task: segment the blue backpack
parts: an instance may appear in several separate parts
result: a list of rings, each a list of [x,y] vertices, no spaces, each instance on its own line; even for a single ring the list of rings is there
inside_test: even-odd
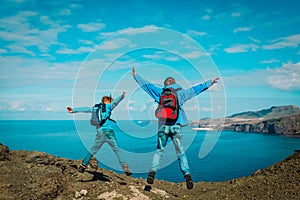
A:
[[[109,119],[114,122],[116,122],[110,118],[110,115],[104,119],[102,119],[102,113],[105,113],[106,111],[106,104],[102,103],[98,103],[100,104],[95,104],[93,107],[92,111],[92,115],[90,120],[90,124],[93,126],[100,127],[105,123],[107,119]]]

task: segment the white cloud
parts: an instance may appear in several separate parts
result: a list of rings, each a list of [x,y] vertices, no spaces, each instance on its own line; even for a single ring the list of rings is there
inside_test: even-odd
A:
[[[205,53],[200,51],[193,51],[189,52],[181,55],[185,58],[189,58],[193,59],[198,58],[201,56],[209,56],[209,53]]]
[[[248,38],[252,41],[259,44],[261,43],[261,41],[250,36]]]
[[[10,49],[10,52],[15,53],[22,53],[27,54],[32,56],[36,56],[36,53],[27,49],[24,47],[17,44],[13,44],[5,46],[9,49]]]
[[[141,112],[145,112],[147,108],[147,105],[145,104],[138,110]]]
[[[4,53],[2,54],[9,52],[5,49],[0,49],[0,53]]]
[[[57,51],[56,52],[56,53],[61,54],[76,54],[89,53],[94,50],[93,48],[89,47],[81,47],[75,50],[73,49],[69,49],[67,48],[61,49]]]
[[[270,42],[273,44],[268,45],[264,45],[263,48],[264,49],[268,50],[284,48],[289,47],[293,47],[295,48],[299,46],[300,42],[300,34],[295,34],[290,36],[278,38]]]
[[[207,51],[212,52],[219,50],[222,45],[223,44],[220,43],[212,45],[209,46],[209,50]]]
[[[201,37],[207,35],[207,32],[201,32],[192,30],[188,30],[187,33],[187,34],[191,35],[200,36]]]
[[[83,6],[79,4],[73,3],[70,5],[70,8],[75,9],[82,8]]]
[[[72,13],[70,9],[61,9],[59,13],[60,15],[65,16],[73,14]]]
[[[199,107],[199,105],[194,105],[192,106],[185,106],[184,109],[186,111],[193,112],[197,111],[198,112],[212,112],[212,108],[210,107],[203,107],[205,106]]]
[[[300,90],[300,62],[294,64],[290,62],[282,65],[282,67],[274,69],[268,69],[267,71],[269,75],[267,78],[269,84],[274,87],[283,90]]]
[[[0,38],[5,41],[9,41],[11,44],[7,47],[13,52],[19,52],[20,50],[24,50],[22,53],[33,55],[32,51],[28,50],[30,46],[31,47],[36,47],[43,53],[47,53],[51,45],[55,44],[59,44],[58,39],[58,34],[66,31],[69,26],[65,26],[52,21],[46,16],[39,16],[38,13],[29,11],[23,11],[18,13],[15,15],[0,19]],[[47,26],[47,29],[42,29],[39,23],[33,23],[33,20],[38,21],[43,24]]]
[[[168,61],[176,62],[177,61],[181,59],[179,56],[171,56],[164,58]]]
[[[105,29],[105,24],[103,23],[89,23],[87,24],[78,24],[77,27],[81,29],[84,32],[94,32],[102,30],[104,27]]]
[[[92,45],[95,43],[93,41],[89,40],[79,40],[80,43],[87,45]]]
[[[26,110],[25,101],[23,100],[18,100],[16,101],[11,101],[10,103],[9,110],[18,111],[22,111]]]
[[[212,18],[208,15],[203,15],[205,16],[201,16],[203,17],[200,19],[205,20],[207,21],[211,19]]]
[[[148,59],[153,59],[157,60],[162,58],[162,56],[157,54],[145,54],[141,56]]]
[[[212,13],[212,9],[208,8],[204,10],[206,11],[206,12],[210,14]]]
[[[271,59],[269,60],[264,60],[259,63],[265,64],[268,64],[280,62],[280,60],[275,59]]]
[[[231,17],[237,17],[241,16],[241,13],[237,12],[233,13],[232,12]]]
[[[244,52],[255,51],[260,48],[258,45],[252,44],[235,44],[237,45],[233,45],[229,48],[225,48],[224,51],[228,53],[237,53]]]
[[[18,113],[23,112],[59,112],[64,110],[65,108],[65,103],[62,102],[61,99],[55,99],[54,101],[54,98],[41,100],[43,99],[38,100],[36,94],[35,98],[28,98],[31,96],[25,96],[21,94],[20,94],[19,98],[22,98],[22,100],[10,99],[2,99],[0,102],[0,110],[3,112],[14,112]]]
[[[148,59],[157,60],[164,59],[168,61],[177,61],[181,59],[179,56],[173,56],[168,53],[159,51],[158,51],[153,54],[146,54],[141,57],[143,57]]]
[[[240,27],[233,30],[234,33],[241,32],[245,32],[253,30],[252,29],[252,27]]]
[[[134,106],[134,101],[133,100],[129,100],[126,106],[126,109],[129,111],[136,111],[137,110]]]
[[[116,38],[118,39],[103,42],[103,43],[98,46],[99,49],[106,50],[113,50],[121,48],[125,46],[131,46],[132,44],[130,40],[123,38]]]
[[[0,68],[1,73],[0,76],[0,88],[5,89],[17,88],[24,87],[44,87],[44,86],[57,88],[58,87],[72,87],[73,80],[77,72],[77,66],[79,69],[81,62],[57,63],[49,63],[43,59],[33,58],[26,58],[14,56],[8,57],[0,57],[0,60],[5,60],[5,65],[1,65]]]
[[[253,87],[262,88],[266,86],[270,86],[277,89],[284,90],[300,90],[300,62],[296,63],[292,63],[288,62],[290,63],[285,63],[280,67],[274,69],[268,68],[263,70],[261,69],[250,72],[244,71],[239,71],[235,70],[226,74],[232,74],[229,76],[224,76],[220,78],[223,80],[225,86],[230,87],[235,87],[237,86],[242,88],[247,87]]]
[[[10,0],[17,3],[22,3],[27,1],[29,0]]]
[[[149,25],[145,26],[141,28],[132,28],[132,27],[124,29],[125,30],[118,31],[121,32],[124,34],[130,35],[134,35],[144,33],[157,32],[159,28],[157,26],[153,25]]]

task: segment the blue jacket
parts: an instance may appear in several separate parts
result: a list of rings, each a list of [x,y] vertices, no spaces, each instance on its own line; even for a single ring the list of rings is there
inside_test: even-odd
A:
[[[101,113],[101,118],[104,119],[110,116],[112,111],[124,98],[124,96],[120,95],[122,96],[119,96],[109,104],[106,104],[106,111],[105,113]],[[76,113],[80,112],[85,113],[91,113],[93,109],[93,107],[78,107],[76,108],[72,108],[72,113]],[[113,129],[115,122],[111,121],[112,120],[107,119],[103,125],[102,124],[101,129]]]
[[[189,123],[186,115],[183,108],[183,103],[195,96],[206,90],[211,86],[212,86],[212,81],[210,80],[202,84],[199,84],[192,87],[188,89],[182,89],[177,91],[179,108],[178,118],[175,124],[179,124],[183,126],[188,124]],[[140,75],[137,74],[133,77],[136,81],[141,87],[147,93],[155,100],[155,102],[159,103],[160,97],[163,90],[163,88],[161,88],[157,87],[153,84],[142,78]],[[180,85],[176,84],[172,84],[172,85],[165,86],[164,88],[168,88],[171,87],[175,89],[181,88]]]

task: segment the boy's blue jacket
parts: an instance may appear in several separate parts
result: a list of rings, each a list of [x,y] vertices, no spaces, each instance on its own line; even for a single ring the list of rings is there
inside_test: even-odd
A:
[[[212,86],[212,81],[210,80],[202,84],[199,84],[192,87],[188,89],[181,89],[177,91],[178,97],[179,110],[178,117],[176,124],[179,124],[183,126],[188,124],[189,123],[186,115],[183,109],[183,103],[195,96],[206,90],[211,86]],[[155,102],[159,103],[160,97],[163,90],[163,88],[161,88],[157,87],[153,84],[142,78],[140,75],[137,74],[133,77],[136,81],[141,87],[143,89],[155,100]],[[164,88],[168,88],[171,87],[175,89],[181,88],[180,85],[176,84],[172,84],[172,85],[165,86]]]
[[[104,119],[110,116],[110,115],[112,111],[124,98],[125,97],[121,95],[114,99],[110,104],[106,104],[106,112],[101,114],[101,118]],[[91,113],[93,108],[94,107],[78,107],[76,108],[72,108],[72,112],[75,113],[81,112],[86,113]],[[101,129],[113,129],[115,123],[109,119],[105,121],[105,122],[101,127]]]

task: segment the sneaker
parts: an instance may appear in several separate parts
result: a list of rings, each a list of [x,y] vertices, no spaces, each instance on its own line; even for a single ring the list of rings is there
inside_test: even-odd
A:
[[[148,175],[147,179],[147,183],[149,184],[153,184],[155,175],[156,174],[155,171],[153,171],[151,170]]]
[[[78,172],[83,173],[84,173],[84,172],[87,167],[82,164],[81,164],[78,169]]]
[[[132,173],[130,169],[129,168],[128,164],[124,164],[123,166],[122,164],[123,172],[128,176],[130,176]]]
[[[186,180],[186,183],[187,189],[192,189],[193,187],[193,182],[191,177],[190,174],[187,174],[184,176]]]

